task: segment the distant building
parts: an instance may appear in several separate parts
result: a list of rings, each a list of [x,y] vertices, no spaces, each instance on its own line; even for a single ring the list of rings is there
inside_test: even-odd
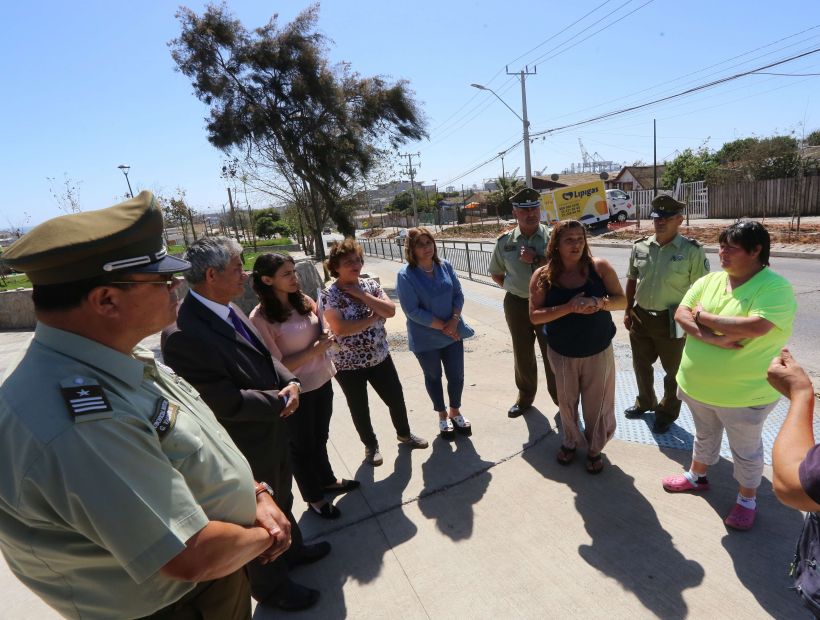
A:
[[[562,174],[558,176],[558,180],[552,180],[551,175],[535,176],[532,177],[533,185],[533,189],[540,190],[553,190],[557,188],[594,182],[601,180],[600,173],[585,172],[587,173]],[[605,181],[605,185],[609,190],[611,180]]]
[[[616,175],[608,180],[607,187],[621,189],[625,191],[642,190],[654,189],[654,170],[653,166],[626,166]],[[665,165],[657,165],[657,172],[658,186],[660,187],[662,178],[665,171]]]

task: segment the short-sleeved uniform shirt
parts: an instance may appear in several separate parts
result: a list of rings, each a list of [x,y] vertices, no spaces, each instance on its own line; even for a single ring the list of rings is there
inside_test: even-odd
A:
[[[84,337],[40,324],[27,351],[0,387],[0,547],[13,573],[56,611],[69,618],[142,617],[173,603],[196,585],[166,577],[158,570],[185,549],[185,542],[214,519],[250,527],[255,521],[254,481],[247,461],[194,389],[168,369],[156,363],[150,350],[136,349],[130,357]]]
[[[692,283],[710,271],[704,248],[698,243],[679,234],[663,246],[658,244],[654,235],[637,240],[633,245],[627,269],[627,278],[637,280],[635,296],[635,303],[642,308],[653,311],[664,311],[680,302]]]
[[[489,274],[504,276],[504,289],[520,298],[529,299],[529,284],[534,270],[538,267],[519,260],[521,248],[526,247],[533,248],[538,256],[544,256],[549,239],[549,230],[544,224],[540,224],[533,236],[525,237],[518,226],[512,230],[501,235],[497,240],[489,265]]]
[[[696,282],[680,302],[683,307],[694,308],[699,302],[705,311],[719,316],[738,317],[761,317],[774,324],[774,328],[762,336],[742,340],[742,349],[724,349],[691,337],[686,339],[682,358],[676,378],[679,386],[688,396],[705,403],[721,407],[753,407],[775,402],[781,396],[767,381],[767,369],[773,357],[778,354],[791,335],[797,305],[791,284],[784,278],[765,267],[744,284],[726,293],[728,274],[723,271],[708,274]]]
[[[384,361],[389,354],[389,349],[384,320],[379,320],[361,332],[345,336],[337,336],[338,347],[330,349],[332,360],[337,370],[341,371],[373,367]],[[342,292],[335,283],[321,292],[322,308],[338,310],[343,320],[358,320],[366,318],[371,314],[370,307]],[[369,278],[360,278],[359,282],[362,289],[367,293],[376,297],[382,297],[382,290],[378,282]]]

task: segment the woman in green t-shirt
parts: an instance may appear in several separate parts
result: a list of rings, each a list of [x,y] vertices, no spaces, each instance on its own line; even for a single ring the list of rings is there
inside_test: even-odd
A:
[[[703,491],[708,490],[707,467],[718,463],[724,428],[727,434],[734,464],[734,476],[740,486],[737,501],[725,521],[730,528],[746,530],[752,527],[756,514],[756,490],[762,478],[763,466],[762,428],[766,418],[779,399],[779,393],[767,383],[766,374],[769,363],[790,337],[796,308],[795,293],[787,280],[769,269],[770,240],[768,232],[760,222],[748,221],[734,224],[721,232],[719,256],[723,271],[708,274],[694,283],[679,305],[675,318],[688,335],[677,377],[680,398],[689,406],[696,428],[691,467],[685,474],[665,477],[662,484],[668,492]]]

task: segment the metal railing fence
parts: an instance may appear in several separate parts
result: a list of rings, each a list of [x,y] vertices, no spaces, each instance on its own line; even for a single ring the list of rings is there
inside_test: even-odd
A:
[[[493,242],[436,240],[439,257],[449,261],[455,270],[466,274],[469,279],[480,282],[494,284],[489,272],[489,266],[495,244]],[[393,261],[404,262],[404,239],[359,239],[358,241],[363,248],[366,255],[373,256]]]

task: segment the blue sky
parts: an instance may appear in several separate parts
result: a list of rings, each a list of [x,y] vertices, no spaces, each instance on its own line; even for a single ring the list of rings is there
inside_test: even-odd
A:
[[[408,80],[427,118],[431,139],[405,146],[404,152],[421,152],[418,178],[465,188],[501,173],[500,160],[471,170],[521,139],[521,122],[491,94],[470,87],[471,82],[491,86],[516,112],[522,108],[519,83],[504,72],[537,65],[537,74],[526,79],[531,132],[547,130],[654,99],[820,47],[820,13],[816,0],[721,2],[713,0],[584,0],[561,2],[459,0],[406,3],[329,0],[321,5],[319,28],[331,40],[330,59],[349,62],[358,73]],[[176,71],[166,43],[179,33],[175,2],[15,2],[4,7],[4,36],[0,42],[0,136],[4,153],[0,174],[5,198],[0,209],[0,228],[37,223],[60,214],[46,178],[78,180],[83,210],[107,207],[122,198],[127,186],[117,164],[130,164],[133,190],[150,189],[172,195],[178,187],[186,191],[190,206],[199,211],[219,209],[227,199],[220,173],[223,155],[208,144],[203,122],[208,109],[193,96],[189,80]],[[599,122],[546,135],[532,144],[533,171],[558,172],[580,160],[579,137],[588,151],[617,162],[652,161],[652,119],[657,118],[659,159],[707,142],[712,149],[736,137],[810,131],[820,128],[820,76],[753,75],[695,94]],[[228,6],[249,29],[263,24],[277,11],[283,24],[308,5],[302,2],[264,3],[233,0]],[[767,71],[794,74],[820,73],[820,52]],[[521,146],[504,157],[507,172],[524,166]],[[199,13],[205,3],[186,4]]]

